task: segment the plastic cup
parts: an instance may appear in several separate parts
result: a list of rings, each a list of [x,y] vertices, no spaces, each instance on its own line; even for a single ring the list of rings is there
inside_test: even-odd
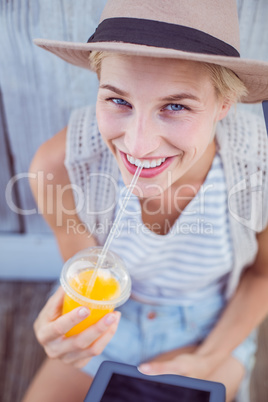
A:
[[[65,263],[62,270],[60,281],[65,293],[62,312],[63,315],[80,306],[87,306],[90,310],[90,315],[81,322],[73,327],[65,336],[70,336],[78,334],[82,331],[98,321],[105,315],[126,302],[130,295],[131,289],[131,280],[122,260],[115,252],[108,251],[102,264],[98,270],[98,274],[93,286],[89,291],[88,284],[91,276],[96,266],[103,247],[94,247],[80,251]]]

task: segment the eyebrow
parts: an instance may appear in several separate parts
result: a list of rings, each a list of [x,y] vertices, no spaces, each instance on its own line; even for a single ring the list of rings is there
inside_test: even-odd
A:
[[[170,102],[180,101],[186,99],[195,100],[193,101],[201,102],[201,100],[196,96],[190,93],[184,92],[182,93],[181,93],[170,95],[166,97],[159,99],[159,101]],[[103,84],[99,86],[102,89],[107,89],[119,95],[124,97],[129,95],[128,93],[120,89],[108,84]]]
[[[201,100],[196,96],[192,94],[188,93],[178,93],[180,94],[176,94],[168,96],[164,98],[161,98],[161,101],[169,102],[173,102],[180,101],[186,99],[195,100],[193,101],[201,102]]]
[[[124,91],[111,85],[107,84],[102,84],[104,85],[100,85],[100,88],[105,89],[107,89],[118,94],[119,95],[124,96],[128,96],[127,92]]]

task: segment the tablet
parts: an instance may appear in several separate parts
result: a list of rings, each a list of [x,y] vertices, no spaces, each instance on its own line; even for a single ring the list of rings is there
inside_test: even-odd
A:
[[[225,402],[225,388],[223,384],[209,381],[196,379],[177,375],[163,375],[151,376],[143,374],[138,371],[137,367],[125,364],[106,361],[101,364],[84,401],[85,402],[180,402]]]

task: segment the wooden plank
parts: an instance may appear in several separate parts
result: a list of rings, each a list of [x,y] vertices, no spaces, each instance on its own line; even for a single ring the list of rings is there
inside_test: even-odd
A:
[[[3,191],[0,191],[0,213],[1,217],[0,224],[0,230],[8,232],[20,232],[20,221],[18,215],[11,211],[6,202],[5,194],[5,190],[8,183],[12,176],[12,156],[8,147],[8,136],[6,123],[5,118],[5,113],[2,99],[1,86],[0,89],[0,151],[0,187]]]
[[[32,326],[34,321],[45,302],[48,292],[52,289],[53,283],[31,283],[5,282],[0,284],[0,318],[1,322],[0,341],[0,402],[20,402],[32,378],[45,356],[44,352],[37,342],[34,335]]]
[[[262,104],[263,109],[263,113],[265,121],[267,133],[268,135],[268,99],[266,102],[265,100]]]
[[[240,30],[240,40],[241,46],[240,51],[241,57],[251,59],[257,59],[265,61],[268,61],[268,27],[267,23],[268,13],[268,0],[237,0]],[[239,109],[247,110],[257,114],[263,116],[261,105],[257,104],[258,105],[239,105]]]
[[[240,37],[241,47],[240,52],[242,57],[250,58],[251,59],[268,60],[268,56],[267,52],[268,46],[268,29],[267,24],[268,8],[268,4],[267,0],[237,0],[239,20],[240,24]]]
[[[0,235],[0,254],[1,258],[0,271],[0,279],[27,280],[55,280],[59,278],[63,262],[58,249],[55,238],[51,235],[32,235]]]

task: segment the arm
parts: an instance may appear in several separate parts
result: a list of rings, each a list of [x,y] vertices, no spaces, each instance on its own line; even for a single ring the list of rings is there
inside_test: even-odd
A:
[[[31,178],[30,183],[32,191],[40,211],[52,230],[57,240],[62,257],[66,260],[82,249],[97,245],[95,238],[86,230],[76,230],[78,225],[82,225],[75,211],[75,205],[68,175],[64,165],[66,135],[67,129],[65,128],[40,147],[33,160],[30,167]],[[58,359],[75,367],[82,367],[95,355],[101,353],[116,331],[120,316],[120,312],[114,312],[107,315],[98,322],[78,335],[67,338],[63,335],[88,316],[90,312],[86,307],[80,307],[62,316],[61,315],[64,293],[61,286],[57,291],[48,301],[35,321],[34,326],[36,337],[50,358]],[[38,182],[41,178],[45,179]],[[71,221],[71,230],[69,225]]]
[[[178,350],[162,355],[155,361],[145,367],[141,366],[141,370],[148,374],[158,374],[171,373],[191,376],[201,378],[206,378],[222,364],[231,353],[250,333],[253,329],[259,325],[266,316],[268,311],[268,226],[265,231],[258,235],[258,243],[259,247],[257,256],[253,265],[246,270],[234,295],[228,304],[217,324],[204,341],[198,346],[188,351],[184,351]]]

